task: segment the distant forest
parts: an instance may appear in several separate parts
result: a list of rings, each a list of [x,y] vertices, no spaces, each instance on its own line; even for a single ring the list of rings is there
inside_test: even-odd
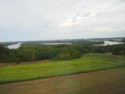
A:
[[[114,55],[125,55],[125,44],[112,45],[102,46],[93,46],[99,44],[104,43],[104,41],[82,41],[78,40],[80,41],[73,41],[72,44],[68,45],[69,44],[52,45],[45,45],[38,43],[40,42],[35,42],[23,43],[20,48],[16,49],[9,49],[5,46],[7,45],[0,45],[0,62],[8,63],[10,62],[14,62],[18,63],[26,61],[31,61],[48,60],[66,60],[75,59],[80,57],[84,54],[89,53],[112,53]]]

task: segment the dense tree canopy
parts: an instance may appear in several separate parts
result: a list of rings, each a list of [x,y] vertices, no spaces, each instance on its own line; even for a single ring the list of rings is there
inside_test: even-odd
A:
[[[18,63],[22,61],[30,61],[47,60],[68,60],[78,58],[82,55],[86,53],[111,53],[115,55],[119,55],[120,54],[125,55],[125,44],[114,45],[110,46],[109,45],[107,46],[94,46],[91,44],[75,43],[74,43],[70,45],[65,44],[59,45],[49,45],[33,44],[24,44],[18,49],[9,49],[5,47],[2,45],[0,45],[0,62],[16,62]]]

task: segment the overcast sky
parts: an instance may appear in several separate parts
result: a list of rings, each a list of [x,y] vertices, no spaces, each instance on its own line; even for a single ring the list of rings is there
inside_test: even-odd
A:
[[[0,41],[14,41],[35,40],[41,40],[62,39],[73,39],[90,38],[94,38],[99,37],[97,38],[104,37],[125,37],[125,0],[0,0]]]

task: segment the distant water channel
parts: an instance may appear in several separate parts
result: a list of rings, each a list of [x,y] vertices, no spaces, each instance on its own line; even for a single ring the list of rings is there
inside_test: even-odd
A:
[[[16,43],[18,44],[8,45],[7,48],[12,49],[17,49],[22,46],[20,45],[23,43]],[[42,43],[40,44],[49,45],[57,45],[66,44],[70,45],[72,43]]]
[[[111,45],[124,44],[123,42],[118,42],[114,41],[116,42],[110,41],[104,41],[104,44],[99,44],[94,46],[102,46]],[[22,46],[20,45],[23,43],[19,43],[15,44],[7,46],[7,48],[12,49],[17,49]],[[57,45],[66,44],[71,45],[71,43],[43,43],[41,44],[48,45]]]
[[[41,44],[48,45],[57,45],[66,44],[70,45],[72,43],[43,43]]]
[[[124,44],[123,42],[111,41],[104,41],[104,44],[99,44],[94,46],[104,46],[111,45]]]
[[[23,43],[19,43],[15,44],[7,46],[7,48],[12,49],[17,49],[22,46],[20,45]]]

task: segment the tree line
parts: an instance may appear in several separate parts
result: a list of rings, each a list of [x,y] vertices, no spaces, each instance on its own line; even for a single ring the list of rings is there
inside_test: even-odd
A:
[[[91,44],[76,43],[69,45],[65,44],[55,45],[49,45],[33,44],[22,44],[22,46],[20,48],[16,49],[9,49],[6,47],[2,45],[0,45],[0,62],[14,62],[19,63],[25,61],[31,61],[48,60],[67,60],[74,59],[78,58],[84,54],[89,53],[111,53],[115,55],[125,55],[125,44],[114,45],[100,46],[94,46]]]

